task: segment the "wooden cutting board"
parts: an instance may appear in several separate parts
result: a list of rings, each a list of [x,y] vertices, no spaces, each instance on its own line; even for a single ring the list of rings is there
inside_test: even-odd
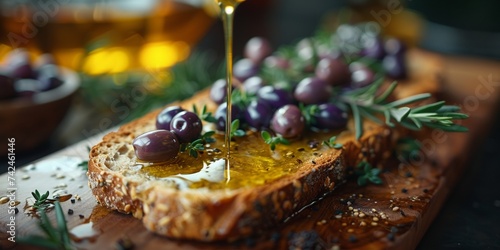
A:
[[[489,118],[497,111],[498,93],[487,90],[500,87],[493,81],[499,77],[490,75],[499,67],[498,63],[480,60],[445,57],[422,51],[411,51],[410,56],[413,77],[439,76],[446,91],[441,96],[454,104],[461,105],[470,118],[462,123],[471,129],[468,133],[441,133],[437,131],[428,131],[417,136],[425,148],[413,165],[403,164],[395,160],[387,164],[387,170],[381,176],[385,184],[359,187],[353,179],[322,199],[312,204],[265,235],[261,235],[235,242],[202,243],[198,242],[173,240],[158,236],[147,231],[140,221],[131,216],[110,211],[96,203],[88,187],[85,172],[77,165],[88,157],[88,147],[100,140],[100,135],[81,142],[27,166],[16,168],[14,184],[15,199],[21,203],[17,207],[19,211],[15,216],[15,237],[42,233],[37,225],[38,219],[24,213],[24,205],[34,190],[72,194],[72,199],[61,203],[66,216],[68,228],[73,231],[78,241],[75,245],[80,249],[116,249],[119,241],[131,242],[135,249],[300,249],[411,249],[415,248],[462,174],[474,152],[471,146],[481,143],[489,128]],[[8,240],[11,221],[7,203],[0,206],[0,249],[34,249],[30,246],[17,246]],[[0,177],[2,185],[0,196],[7,195],[8,172]],[[93,237],[82,237],[86,233],[90,233]],[[48,214],[54,220],[54,211]]]

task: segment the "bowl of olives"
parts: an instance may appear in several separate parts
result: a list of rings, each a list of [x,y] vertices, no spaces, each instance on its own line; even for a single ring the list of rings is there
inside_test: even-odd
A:
[[[14,138],[16,151],[28,150],[34,148],[51,137],[65,116],[71,105],[73,97],[79,88],[79,78],[76,72],[58,66],[50,54],[44,54],[33,60],[31,55],[25,49],[16,49],[8,53],[0,65],[0,139]],[[0,155],[7,153],[7,142],[1,149]]]

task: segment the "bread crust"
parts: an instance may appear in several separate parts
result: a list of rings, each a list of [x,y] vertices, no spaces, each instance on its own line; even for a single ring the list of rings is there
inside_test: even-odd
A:
[[[382,164],[390,155],[397,136],[397,132],[386,127],[365,122],[363,137],[358,141],[351,136],[344,140],[342,149],[329,149],[310,162],[303,162],[296,172],[260,186],[230,190],[203,190],[193,189],[181,190],[169,188],[157,181],[152,181],[143,176],[137,176],[131,163],[135,157],[131,143],[136,136],[144,132],[154,129],[155,118],[160,109],[141,118],[123,126],[116,132],[112,132],[103,137],[102,141],[93,147],[90,152],[88,176],[90,189],[99,203],[111,209],[124,213],[131,214],[135,217],[141,219],[148,230],[164,236],[182,239],[192,239],[204,241],[233,240],[250,235],[261,233],[280,224],[288,218],[321,197],[329,193],[346,180],[348,167],[352,167],[361,161],[367,161],[375,165]],[[194,103],[212,105],[206,102],[208,92],[204,91],[179,104],[184,107],[189,107]]]

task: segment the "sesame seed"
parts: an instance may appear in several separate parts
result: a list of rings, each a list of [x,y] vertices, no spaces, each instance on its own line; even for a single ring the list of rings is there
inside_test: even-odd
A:
[[[366,224],[363,220],[361,223],[360,221],[360,226],[366,226]]]
[[[374,208],[372,208],[371,211],[375,213],[376,212],[378,211]]]
[[[371,222],[372,227],[373,226],[377,226],[379,224],[376,222]]]
[[[360,213],[359,216],[361,218],[365,217],[365,214],[364,213]]]
[[[377,217],[373,217],[372,220],[375,221],[379,221],[379,218]]]
[[[396,210],[397,212],[400,208],[396,206],[392,208],[392,211],[396,212]]]
[[[409,191],[405,188],[403,188],[400,190],[404,193],[407,193]]]
[[[351,228],[346,231],[349,233],[355,232],[354,231],[354,229]]]
[[[68,214],[71,215],[75,212],[71,209],[68,209]]]
[[[353,210],[353,207],[350,206],[348,209],[351,211]]]

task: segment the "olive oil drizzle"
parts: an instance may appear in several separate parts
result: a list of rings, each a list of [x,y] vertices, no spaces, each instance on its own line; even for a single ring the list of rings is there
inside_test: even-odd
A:
[[[231,181],[230,180],[230,164],[231,122],[231,114],[232,110],[231,99],[231,93],[233,73],[233,24],[234,14],[235,10],[239,3],[243,2],[245,0],[215,0],[219,6],[221,13],[223,24],[225,40],[226,71],[226,76],[227,86],[226,90],[227,96],[227,101],[226,118],[224,143],[226,150],[226,158],[225,160],[227,177],[227,182]]]

